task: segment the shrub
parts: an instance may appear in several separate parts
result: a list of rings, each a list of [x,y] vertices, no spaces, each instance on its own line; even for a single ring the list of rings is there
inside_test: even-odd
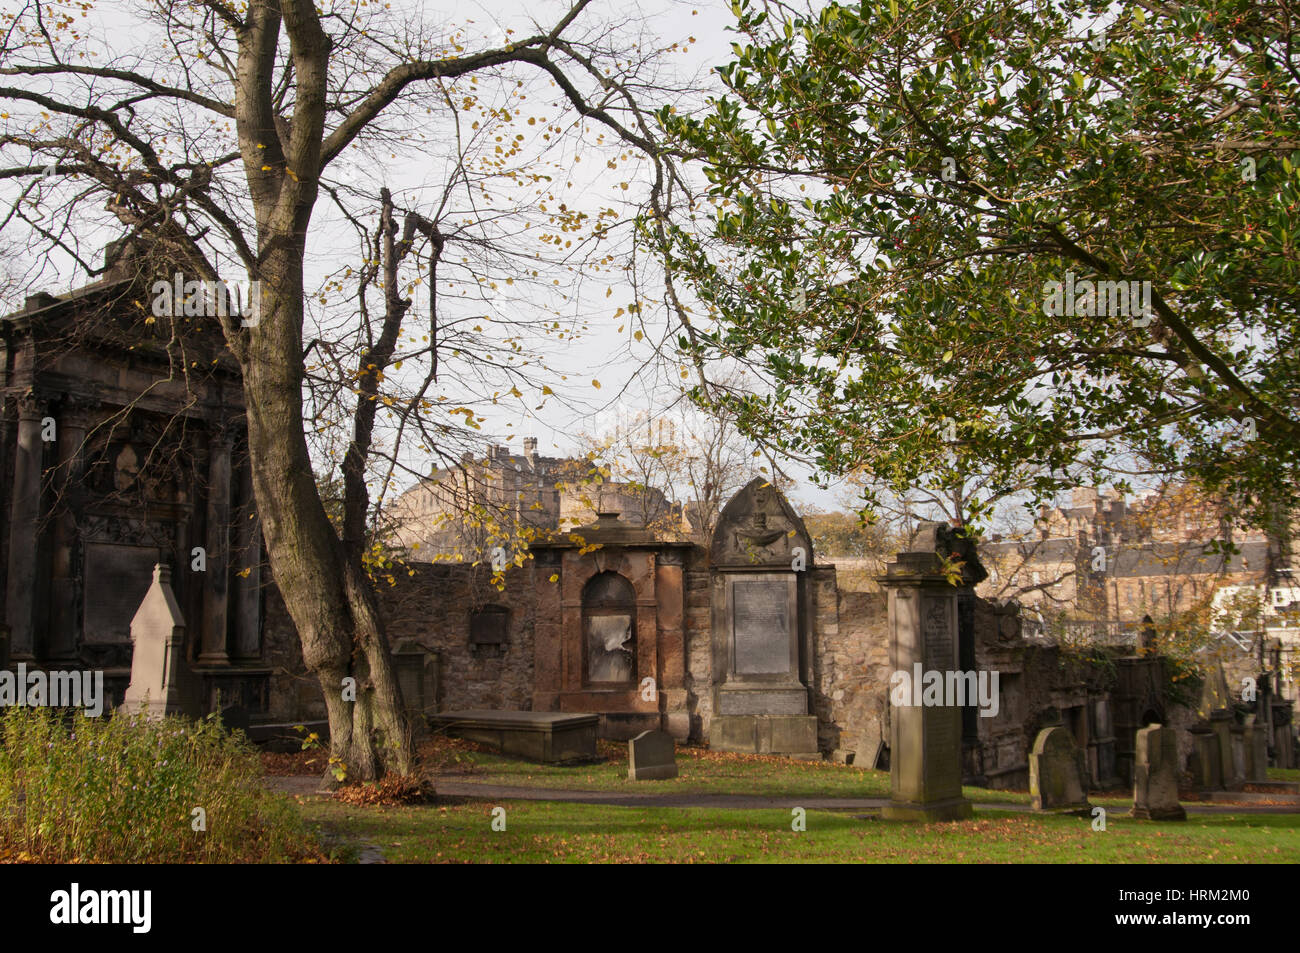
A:
[[[324,859],[293,804],[263,787],[261,766],[255,750],[243,737],[230,734],[213,718],[197,721],[174,717],[153,720],[120,711],[103,720],[50,708],[11,708],[0,713],[0,846],[46,862],[278,862]],[[206,830],[199,830],[197,808],[203,808]]]

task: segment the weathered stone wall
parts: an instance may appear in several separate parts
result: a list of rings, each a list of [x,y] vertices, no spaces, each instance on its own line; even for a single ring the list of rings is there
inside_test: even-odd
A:
[[[264,586],[263,651],[267,662],[271,667],[268,719],[273,723],[283,723],[323,720],[326,716],[324,699],[317,679],[308,672],[302,658],[300,640],[277,587],[269,582]]]
[[[853,754],[855,765],[870,767],[880,743],[888,739],[889,638],[885,595],[881,592],[843,591],[836,588],[835,567],[819,567],[814,580],[817,608],[814,703],[819,722],[819,747],[841,762]]]
[[[439,680],[437,704],[439,710],[486,709],[532,709],[535,611],[539,588],[554,585],[531,560],[524,567],[507,570],[504,589],[499,591],[490,583],[491,573],[486,567],[447,563],[413,564],[414,576],[398,575],[395,586],[381,586],[379,594],[390,645],[408,639],[438,654]],[[500,647],[470,645],[470,620],[472,614],[492,605],[508,609],[507,642]]]
[[[538,602],[548,592],[550,567],[531,562],[507,573],[505,591],[494,589],[487,569],[459,564],[412,564],[413,575],[397,575],[393,586],[380,586],[379,597],[392,645],[408,639],[439,655],[438,709],[532,709],[534,688],[534,635],[539,623]],[[976,718],[977,752],[967,751],[967,773],[977,773],[991,787],[1024,787],[1027,783],[1027,754],[1050,711],[1064,712],[1067,728],[1084,732],[1090,704],[1110,696],[1105,664],[1081,664],[1064,656],[1058,646],[1021,639],[1015,613],[978,598],[974,605],[976,668],[1000,673],[997,715]],[[819,564],[809,570],[814,653],[812,703],[818,722],[818,747],[829,756],[868,768],[888,735],[890,674],[886,594],[838,589],[835,565]],[[712,715],[712,590],[707,551],[698,546],[686,552],[683,566],[685,679],[692,742],[708,740]],[[284,722],[323,719],[324,707],[319,688],[302,663],[297,636],[274,586],[266,587],[265,655],[272,666],[271,720]],[[508,642],[500,648],[470,645],[470,613],[491,604],[509,609]],[[1170,704],[1166,719],[1171,726],[1183,728],[1193,717],[1189,711]],[[1179,731],[1180,753],[1185,764],[1191,738]]]
[[[490,585],[490,572],[484,567],[445,563],[411,563],[412,575],[396,574],[394,585],[380,584],[378,595],[391,646],[408,639],[439,655],[438,706],[440,710],[481,708],[529,710],[532,706],[534,609],[539,586],[551,585],[532,562],[508,571],[503,592]],[[265,634],[267,657],[273,667],[271,697],[271,721],[315,720],[325,717],[323,698],[315,678],[305,671],[298,636],[275,586],[267,588]],[[470,644],[470,614],[490,604],[509,609],[508,640],[502,647],[486,646],[475,647]]]

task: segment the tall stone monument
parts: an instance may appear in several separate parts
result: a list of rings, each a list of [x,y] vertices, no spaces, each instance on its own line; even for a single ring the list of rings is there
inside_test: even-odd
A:
[[[811,596],[808,579],[813,560],[811,540],[801,520],[779,491],[763,478],[757,478],[737,493],[722,511],[711,542],[713,683],[714,711],[709,731],[710,746],[720,751],[775,753],[818,759],[817,717],[810,713],[809,687],[812,683]]]
[[[925,523],[918,529],[908,552],[899,553],[879,581],[888,592],[890,666],[897,679],[902,672],[909,687],[918,674],[955,672],[959,670],[957,599],[959,589],[976,583],[985,574],[969,541],[941,523]],[[891,800],[881,811],[886,820],[945,821],[972,817],[972,805],[962,795],[962,714],[954,699],[942,698],[938,704],[915,704],[915,697],[905,697],[897,706],[891,690],[890,733]],[[953,585],[944,571],[945,561],[960,560],[961,587]]]
[[[178,683],[185,640],[185,622],[171,587],[171,568],[163,564],[155,564],[152,582],[130,625],[133,648],[131,675],[123,706],[128,712],[139,712],[142,706],[149,717],[183,713]]]

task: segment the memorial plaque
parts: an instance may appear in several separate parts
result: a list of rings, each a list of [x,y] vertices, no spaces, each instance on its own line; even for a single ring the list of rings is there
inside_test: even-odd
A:
[[[504,645],[507,641],[509,610],[498,606],[487,606],[480,610],[470,614],[470,645]]]
[[[932,669],[946,671],[952,668],[955,659],[953,635],[949,617],[949,599],[945,598],[923,597],[921,609],[922,613],[922,629],[924,664],[927,670]]]
[[[790,589],[785,579],[773,580],[738,580],[733,583],[732,602],[734,617],[734,671],[739,674],[784,674],[791,670],[791,648]]]
[[[124,642],[130,640],[130,623],[152,583],[154,566],[160,556],[158,548],[99,543],[87,543],[85,550],[85,579],[83,628],[85,642]]]

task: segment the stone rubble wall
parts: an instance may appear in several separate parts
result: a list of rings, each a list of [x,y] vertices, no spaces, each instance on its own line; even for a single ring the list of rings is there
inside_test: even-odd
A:
[[[406,639],[439,654],[438,705],[440,711],[477,708],[528,710],[532,708],[534,611],[538,586],[551,585],[532,561],[506,572],[504,592],[492,587],[488,568],[452,563],[410,563],[412,574],[395,570],[393,586],[381,583],[377,592],[391,647]],[[264,633],[272,666],[271,715],[273,721],[312,720],[326,717],[318,682],[305,670],[296,630],[276,589],[268,587]],[[469,642],[470,612],[490,604],[509,608],[508,643],[502,647],[472,647]]]

